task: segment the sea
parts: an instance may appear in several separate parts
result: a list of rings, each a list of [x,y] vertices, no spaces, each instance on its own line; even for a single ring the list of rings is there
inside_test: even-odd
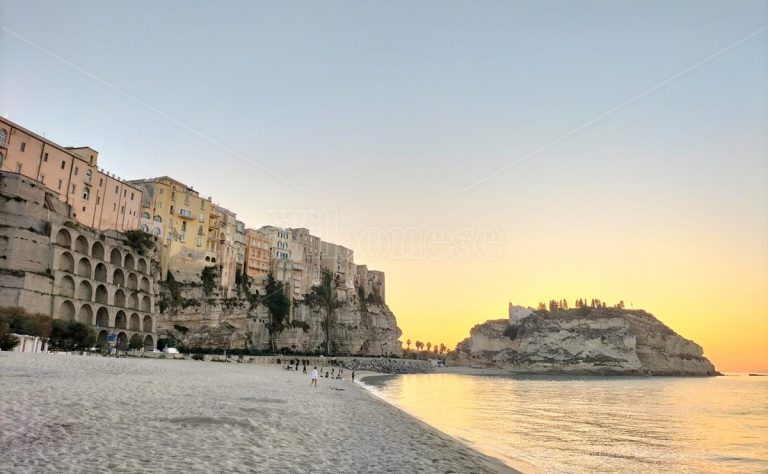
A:
[[[768,473],[768,377],[739,374],[701,378],[651,377],[596,377],[477,375],[440,373],[431,374],[366,377],[362,383],[372,393],[441,431],[524,472],[585,472]]]

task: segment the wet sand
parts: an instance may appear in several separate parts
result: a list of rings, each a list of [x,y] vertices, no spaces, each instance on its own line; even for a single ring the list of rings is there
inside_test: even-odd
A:
[[[146,471],[303,472],[512,472],[505,464],[479,453],[380,400],[349,380],[320,379],[317,389],[309,386],[309,376],[272,366],[180,360],[88,357],[67,355],[0,353],[0,472],[81,472],[85,471],[142,472]]]

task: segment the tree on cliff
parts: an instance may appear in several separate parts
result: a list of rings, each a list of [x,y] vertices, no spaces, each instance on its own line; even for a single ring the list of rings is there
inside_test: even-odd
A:
[[[319,299],[326,312],[326,317],[324,327],[326,334],[326,355],[331,355],[330,333],[334,314],[336,309],[341,307],[342,303],[338,299],[336,289],[336,285],[332,274],[328,269],[324,269],[322,273],[321,284],[313,287],[312,291]]]
[[[265,287],[265,296],[259,301],[267,307],[270,318],[268,329],[270,336],[271,351],[276,352],[275,341],[275,335],[280,332],[285,328],[284,321],[290,309],[290,300],[285,294],[283,283],[276,280],[271,272],[267,275],[267,283]]]

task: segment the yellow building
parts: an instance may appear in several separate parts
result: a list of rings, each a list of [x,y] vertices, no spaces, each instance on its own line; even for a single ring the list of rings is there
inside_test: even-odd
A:
[[[207,266],[217,265],[218,253],[210,249],[208,237],[211,219],[211,213],[215,212],[210,198],[203,198],[191,187],[169,177],[165,176],[157,178],[129,181],[132,185],[142,190],[143,198],[141,205],[140,228],[160,238],[162,242],[160,261],[162,278],[165,279],[168,271],[172,270],[175,279],[193,281],[199,280],[202,269]]]

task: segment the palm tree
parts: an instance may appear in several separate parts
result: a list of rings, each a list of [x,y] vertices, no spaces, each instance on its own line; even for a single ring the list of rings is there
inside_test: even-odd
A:
[[[407,345],[407,350],[410,351],[410,346],[412,342],[411,339],[407,339],[406,343]]]
[[[426,346],[427,348],[427,352],[430,352],[432,345],[432,343],[431,342],[427,342]]]
[[[446,351],[446,347],[444,343],[441,343],[439,347],[439,350],[441,354],[444,354]]]
[[[321,284],[312,288],[312,291],[317,295],[326,311],[325,327],[326,333],[326,355],[331,355],[330,338],[331,324],[335,310],[343,304],[338,299],[333,277],[331,273],[328,269],[324,269],[322,275]]]
[[[423,347],[423,343],[422,342],[417,340],[415,343],[415,344],[417,351],[421,351],[422,347]]]

